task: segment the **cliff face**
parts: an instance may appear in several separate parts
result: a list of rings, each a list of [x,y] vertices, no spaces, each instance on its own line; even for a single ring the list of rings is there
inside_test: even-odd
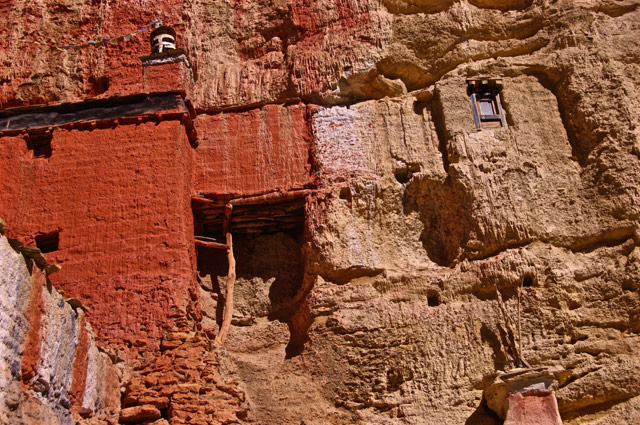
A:
[[[0,236],[0,279],[2,339],[0,354],[3,366],[0,370],[0,381],[2,388],[0,395],[0,422],[8,424],[71,424],[89,417],[114,424],[119,416],[120,404],[119,384],[122,373],[114,363],[115,358],[99,350],[83,309],[69,302],[46,281],[45,273],[34,267],[32,261],[13,250],[6,237]]]
[[[638,232],[640,171],[640,3],[634,0],[288,1],[70,1],[0,1],[0,23],[8,34],[0,39],[0,100],[2,108],[73,102],[73,106],[7,111],[0,118],[0,216],[8,220],[8,234],[35,245],[43,235],[56,234],[60,243],[47,256],[63,267],[50,281],[91,308],[87,314],[43,315],[73,347],[91,343],[80,330],[89,319],[101,345],[123,358],[119,412],[97,409],[104,420],[137,423],[155,420],[177,424],[224,423],[502,424],[483,396],[488,376],[523,365],[552,367],[557,408],[565,424],[628,424],[640,415],[640,236]],[[64,423],[79,403],[58,411],[49,398],[35,394],[24,368],[38,370],[30,353],[43,351],[26,322],[34,290],[25,288],[32,278],[23,270],[9,248],[0,255],[7,320],[20,324],[2,356],[6,365],[21,364],[21,377],[8,366],[3,378],[23,401],[0,407],[0,414],[12,419],[34,399]],[[150,92],[139,56],[148,54],[148,32],[137,32],[157,17],[175,29],[192,65],[194,81],[182,94],[155,93],[144,110],[113,112],[115,97]],[[223,317],[227,264],[224,251],[194,245],[194,235],[220,238],[227,205],[233,203],[230,221],[237,267],[232,327],[223,349],[213,342]],[[503,122],[478,130],[469,94],[487,94],[504,109]],[[33,147],[40,134],[23,123],[29,113],[42,122],[55,111],[61,122],[49,125],[51,153],[38,156]],[[43,40],[61,45],[128,34],[132,37],[99,47],[54,50],[25,40]]]

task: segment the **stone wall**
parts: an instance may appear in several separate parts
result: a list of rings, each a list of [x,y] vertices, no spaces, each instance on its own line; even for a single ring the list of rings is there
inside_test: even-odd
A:
[[[464,0],[460,1],[173,1],[155,5],[145,0],[43,2],[10,1],[0,5],[0,22],[10,36],[0,39],[0,101],[3,107],[82,100],[143,92],[140,56],[148,53],[146,35],[107,47],[59,51],[18,40],[24,38],[79,40],[134,31],[158,17],[175,28],[198,76],[190,94],[200,146],[188,144],[182,123],[175,119],[90,129],[55,129],[51,157],[32,160],[22,136],[0,138],[0,213],[13,225],[9,230],[30,244],[37,235],[60,231],[60,248],[49,256],[64,267],[51,281],[87,305],[99,340],[113,343],[127,360],[121,421],[186,423],[427,424],[500,424],[483,398],[483,378],[525,364],[556,369],[554,391],[564,424],[627,424],[640,415],[638,229],[640,132],[639,1]],[[194,249],[193,196],[221,200],[267,193],[280,194],[307,188],[303,224],[283,231],[237,235],[236,315],[224,348],[211,343],[222,317],[226,267],[224,256]],[[465,79],[500,76],[507,127],[476,130]]]
[[[137,125],[116,125],[91,130],[57,129],[53,131],[51,143],[53,151],[49,158],[34,158],[22,137],[2,138],[2,169],[13,171],[0,185],[4,195],[0,201],[0,209],[9,224],[9,234],[32,245],[38,234],[58,232],[58,249],[47,255],[52,262],[64,264],[63,270],[51,278],[53,285],[78,298],[91,309],[92,322],[103,341],[135,351],[135,347],[158,346],[165,320],[165,311],[174,305],[185,311],[188,304],[189,290],[192,286],[193,266],[190,253],[193,224],[190,214],[190,177],[183,170],[188,167],[192,155],[182,126],[179,121],[150,122]]]
[[[120,407],[120,383],[123,371],[113,362],[117,359],[114,354],[109,355],[96,345],[94,334],[83,310],[72,302],[66,302],[64,296],[50,284],[44,272],[33,266],[28,267],[29,260],[12,248],[6,237],[0,236],[0,320],[2,331],[0,346],[0,384],[3,389],[0,395],[0,422],[8,424],[51,424],[100,423],[117,424]]]

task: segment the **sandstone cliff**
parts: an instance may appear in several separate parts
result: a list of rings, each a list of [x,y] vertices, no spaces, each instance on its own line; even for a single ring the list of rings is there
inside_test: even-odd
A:
[[[50,281],[85,304],[98,340],[124,358],[120,422],[300,424],[502,424],[483,398],[486,377],[521,365],[554,367],[554,393],[564,424],[633,424],[640,418],[640,235],[639,231],[640,179],[640,2],[633,0],[473,0],[163,1],[13,1],[0,2],[0,23],[7,33],[0,41],[0,100],[3,108],[105,99],[146,92],[139,56],[148,53],[147,31],[117,44],[60,51],[24,41],[35,39],[61,44],[135,32],[158,17],[177,30],[179,43],[191,60],[195,81],[183,94],[194,106],[189,119],[198,134],[198,147],[184,133],[188,105],[178,102],[171,114],[139,113],[135,119],[72,123],[52,128],[50,158],[34,158],[26,129],[0,135],[0,216],[8,219],[10,235],[34,244],[37,235],[58,232],[61,246],[50,256],[64,267]],[[224,348],[212,342],[221,322],[227,270],[223,252],[193,246],[194,235],[216,235],[224,217],[217,204],[267,195],[285,194],[288,200],[236,207],[231,222],[237,266],[233,324]],[[506,126],[477,130],[466,79],[499,79]],[[1,289],[16,318],[29,302],[28,291],[4,289],[32,279],[22,270],[20,279],[8,279]],[[22,359],[26,336],[14,336],[6,364]],[[61,325],[80,322],[84,313],[60,321],[61,338],[79,339]],[[8,248],[0,263],[21,267]],[[51,113],[38,107],[7,114]],[[25,380],[7,371],[5,382]],[[0,405],[0,415],[15,411]]]

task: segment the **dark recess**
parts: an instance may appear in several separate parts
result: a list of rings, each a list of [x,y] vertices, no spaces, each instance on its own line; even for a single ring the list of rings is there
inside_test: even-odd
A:
[[[46,131],[44,132],[29,132],[27,139],[27,145],[28,149],[32,151],[34,158],[49,158],[52,153],[52,147],[51,143],[52,137],[52,131]]]
[[[109,87],[109,79],[107,76],[103,76],[99,77],[91,76],[88,80],[90,87],[89,96],[96,96],[106,92]]]
[[[53,232],[37,234],[35,238],[36,246],[43,253],[48,253],[53,252],[58,250],[59,244],[59,232],[54,230]]]

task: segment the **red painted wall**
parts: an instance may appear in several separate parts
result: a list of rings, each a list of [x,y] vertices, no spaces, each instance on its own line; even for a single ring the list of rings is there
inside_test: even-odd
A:
[[[212,115],[200,115],[196,120],[200,144],[196,151],[193,181],[195,192],[215,193],[219,195],[240,196],[252,195],[277,190],[283,191],[302,188],[312,180],[309,150],[311,136],[306,115],[306,105],[300,104],[290,106],[270,105],[241,112],[219,113]]]
[[[161,121],[86,130],[72,129],[53,129],[52,152],[50,158],[35,158],[22,137],[0,137],[0,215],[9,224],[8,234],[32,245],[38,232],[46,233],[59,230],[59,250],[45,255],[49,262],[61,264],[62,270],[50,277],[54,286],[79,299],[89,308],[88,318],[101,341],[132,354],[157,348],[165,327],[170,326],[170,308],[175,305],[183,312],[192,304],[191,290],[196,286],[191,195],[202,192],[231,196],[250,195],[278,190],[299,189],[311,183],[312,175],[309,160],[310,135],[305,105],[271,105],[246,111],[201,115],[195,121],[199,136],[199,147],[193,148],[188,141],[181,121]]]
[[[22,137],[0,138],[0,166],[4,178],[0,182],[0,214],[9,225],[8,234],[30,243],[37,232],[48,232],[59,229],[59,250],[46,255],[49,261],[59,263],[63,269],[50,277],[54,286],[79,299],[90,308],[89,319],[103,341],[119,346],[134,346],[143,350],[146,343],[157,346],[171,305],[185,308],[189,300],[189,289],[193,282],[193,227],[190,200],[190,174],[192,150],[186,138],[184,127],[179,121],[162,121],[86,131],[54,129],[52,141],[53,151],[49,158],[33,158]]]

